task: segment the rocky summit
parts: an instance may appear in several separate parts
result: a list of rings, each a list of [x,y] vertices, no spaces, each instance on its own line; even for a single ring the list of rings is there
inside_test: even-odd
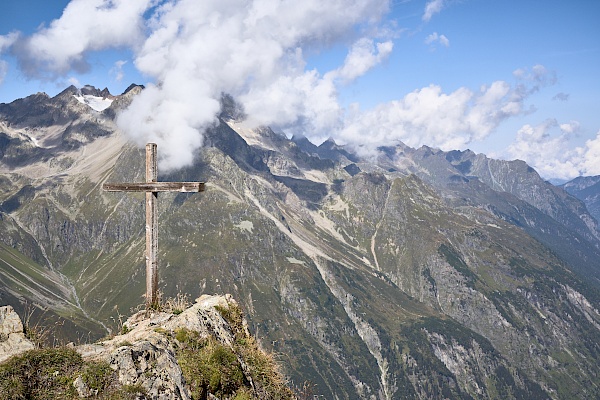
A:
[[[292,386],[309,386],[314,394],[330,399],[425,399],[460,398],[495,399],[594,399],[600,397],[600,235],[594,212],[565,189],[585,186],[553,186],[522,161],[497,160],[469,151],[444,151],[426,147],[414,149],[402,144],[380,148],[377,156],[364,157],[330,140],[318,146],[301,137],[289,138],[266,127],[247,127],[243,111],[230,96],[224,96],[218,122],[204,133],[204,146],[195,152],[193,164],[171,173],[159,172],[159,181],[206,181],[205,193],[159,194],[159,284],[164,299],[182,294],[195,298],[211,293],[232,293],[248,321],[248,329],[263,348],[275,354]],[[144,88],[135,86],[120,96],[102,93],[105,109],[81,101],[82,92],[72,87],[54,97],[38,94],[0,106],[0,301],[20,312],[28,305],[40,306],[37,318],[57,326],[56,335],[66,341],[89,342],[117,329],[120,315],[144,303],[145,279],[144,194],[102,192],[105,182],[144,182],[144,154],[117,129],[114,118]]]
[[[8,306],[0,308],[0,331],[9,332],[8,339],[0,342],[1,360],[10,360],[0,367],[0,399],[31,398],[48,398],[56,394],[63,398],[96,398],[190,400],[197,398],[282,399],[294,399],[292,392],[285,384],[270,356],[260,351],[253,340],[236,302],[229,296],[213,296],[203,295],[190,307],[183,309],[171,308],[159,311],[140,311],[127,320],[119,334],[95,343],[75,346],[71,343],[64,348],[33,350],[34,346],[24,335],[20,317]],[[53,377],[38,377],[43,368],[54,371]]]

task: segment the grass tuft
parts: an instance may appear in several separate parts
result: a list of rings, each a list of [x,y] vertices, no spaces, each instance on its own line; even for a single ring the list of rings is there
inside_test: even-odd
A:
[[[132,400],[142,398],[146,393],[142,387],[119,386],[116,374],[106,362],[84,362],[80,354],[73,349],[64,347],[58,348],[46,348],[30,350],[7,360],[0,365],[0,400],[28,399],[35,400],[66,399],[78,399],[79,395],[72,383],[80,376],[89,389],[96,394],[91,398],[103,400]]]

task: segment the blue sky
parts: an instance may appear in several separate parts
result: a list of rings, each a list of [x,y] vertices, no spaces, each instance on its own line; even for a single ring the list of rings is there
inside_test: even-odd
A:
[[[232,0],[208,1],[95,0],[19,1],[3,0],[0,4],[0,102],[7,102],[41,91],[53,96],[72,83],[108,87],[113,94],[121,93],[130,83],[149,84],[150,88],[118,122],[123,130],[140,143],[150,139],[196,148],[202,144],[201,130],[213,122],[217,97],[224,90],[240,99],[255,124],[268,124],[289,134],[303,134],[317,142],[331,137],[369,155],[379,145],[403,142],[414,147],[425,145],[445,149],[470,149],[500,158],[526,160],[546,178],[570,179],[576,176],[600,174],[600,114],[597,107],[600,90],[600,1],[381,0],[307,1]],[[173,150],[172,160],[186,160]]]

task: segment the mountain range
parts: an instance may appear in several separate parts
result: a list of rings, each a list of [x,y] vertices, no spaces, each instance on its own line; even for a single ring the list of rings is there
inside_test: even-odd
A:
[[[205,193],[160,193],[159,198],[159,271],[162,296],[231,293],[244,310],[252,331],[265,349],[274,352],[293,385],[312,384],[314,393],[330,399],[429,399],[433,398],[556,399],[600,397],[600,204],[600,177],[579,178],[560,187],[543,180],[526,162],[497,160],[467,150],[447,152],[425,146],[415,149],[402,144],[380,148],[377,156],[363,157],[331,140],[317,146],[304,137],[288,137],[267,127],[250,128],[236,100],[224,94],[217,124],[205,132],[205,145],[196,151],[193,164],[171,173],[159,173],[159,181],[206,181]],[[41,93],[0,105],[0,302],[54,325],[64,340],[83,341],[98,338],[115,329],[120,318],[144,302],[145,281],[144,194],[103,192],[104,182],[144,182],[144,154],[116,126],[115,117],[144,87],[133,85],[117,97],[104,90],[70,87],[54,97]]]

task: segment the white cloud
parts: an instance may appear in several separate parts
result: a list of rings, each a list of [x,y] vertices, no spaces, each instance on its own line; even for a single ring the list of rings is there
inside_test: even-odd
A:
[[[73,77],[69,77],[67,81],[68,81],[69,84],[74,86],[78,88],[82,88],[80,87],[82,86],[77,78]]]
[[[579,123],[575,121],[560,124],[556,119],[549,119],[535,126],[528,124],[524,125],[517,133],[516,140],[508,148],[508,153],[511,157],[525,161],[536,169],[544,178],[572,179],[580,174],[579,160],[581,155],[581,149],[567,150],[569,141],[572,135],[579,130]]]
[[[123,66],[128,63],[124,60],[119,60],[114,63],[114,64],[110,71],[110,73],[114,78],[117,82],[120,82],[123,78],[124,77]]]
[[[422,17],[422,21],[428,22],[433,16],[434,15],[440,12],[445,6],[447,2],[444,0],[431,0],[426,3],[426,4],[424,13]]]
[[[374,40],[367,38],[363,38],[354,43],[344,62],[343,66],[329,74],[327,78],[338,78],[345,82],[350,82],[363,75],[372,68],[388,58],[393,49],[393,42],[388,41],[375,44]]]
[[[0,85],[2,84],[8,71],[8,64],[6,61],[2,60],[0,60]]]
[[[143,37],[143,14],[152,4],[152,0],[72,0],[66,7],[60,19],[54,20],[49,27],[40,30],[30,37],[17,40],[13,45],[13,53],[18,57],[21,69],[30,77],[45,79],[53,79],[66,73],[71,70],[82,72],[89,68],[85,58],[86,52],[124,46],[136,46]]]
[[[529,95],[538,92],[541,88],[553,85],[557,82],[556,72],[548,70],[544,65],[537,64],[530,69],[518,69],[513,72],[514,77],[522,84],[519,88],[523,95]]]
[[[6,35],[0,35],[0,55],[4,52],[19,38],[20,34],[17,32],[12,32]]]
[[[557,93],[552,99],[553,100],[564,102],[568,101],[570,96],[569,94],[561,92]]]
[[[128,47],[134,52],[134,65],[140,72],[154,81],[118,118],[119,126],[140,144],[153,140],[161,145],[161,168],[176,168],[190,161],[193,150],[202,144],[202,130],[216,121],[221,93],[226,92],[243,102],[247,112],[257,123],[272,124],[292,130],[302,128],[324,135],[340,123],[341,110],[337,100],[336,85],[355,79],[385,59],[393,49],[390,41],[377,42],[372,34],[354,44],[343,66],[330,75],[305,70],[304,49],[317,50],[335,43],[348,43],[361,33],[378,31],[376,24],[389,6],[389,0],[304,0],[205,0],[71,0],[62,16],[30,37],[17,40],[12,46],[12,52],[18,57],[22,70],[30,77],[40,79],[54,79],[71,71],[84,72],[88,66],[85,56],[90,52],[109,48]],[[114,65],[112,72],[118,80],[121,65]]]
[[[409,93],[402,99],[382,104],[370,110],[362,111],[358,105],[354,105],[347,114],[343,128],[333,134],[334,138],[341,143],[352,145],[366,153],[372,153],[377,147],[402,142],[412,147],[427,145],[447,150],[466,148],[469,143],[484,139],[494,131],[500,123],[511,117],[527,112],[525,101],[530,91],[518,85],[514,87],[503,81],[497,81],[488,86],[484,84],[477,93],[463,86],[450,94],[443,93],[441,87],[433,85]]]
[[[12,32],[6,35],[0,35],[0,56],[8,49],[9,49],[18,38],[20,34],[17,32]],[[2,84],[8,72],[9,64],[4,60],[0,59],[0,85]]]
[[[118,124],[141,143],[150,140],[163,142],[161,168],[177,168],[190,160],[189,154],[181,156],[182,151],[190,153],[202,143],[201,130],[215,122],[220,94],[225,91],[243,103],[246,112],[255,123],[269,125],[292,132],[304,130],[326,137],[340,123],[341,109],[337,101],[336,82],[354,79],[387,57],[391,49],[391,42],[376,43],[371,39],[361,39],[352,47],[344,65],[334,73],[321,76],[315,71],[306,71],[303,49],[324,46],[354,36],[357,24],[368,24],[380,17],[387,8],[387,0],[338,0],[323,2],[319,0],[249,1],[237,0],[200,2],[189,0],[165,2],[156,12],[148,25],[150,33],[136,54],[135,65],[144,74],[154,78],[158,84],[135,98],[133,105],[119,117]],[[182,105],[176,113],[169,112],[176,103]],[[181,142],[179,146],[170,146],[175,141]]]
[[[448,38],[444,35],[440,35],[436,32],[434,32],[426,37],[425,42],[427,44],[433,44],[438,43],[444,46],[445,47],[449,47],[450,43]]]
[[[517,133],[516,140],[508,147],[508,155],[525,161],[532,166],[545,178],[555,178],[568,180],[580,176],[600,175],[600,131],[598,131],[595,138],[586,141],[584,146],[576,147],[570,146],[570,139],[581,131],[580,123],[574,120],[567,123],[560,123],[554,119],[549,119],[538,125],[534,126],[528,124],[523,126]]]
[[[153,81],[116,120],[119,126],[140,145],[152,140],[161,146],[161,168],[174,169],[192,162],[194,150],[203,144],[203,130],[215,123],[222,92],[228,93],[241,102],[254,123],[274,126],[290,133],[301,133],[316,141],[330,137],[368,151],[400,141],[415,147],[425,144],[446,149],[464,148],[473,141],[484,139],[506,119],[527,112],[525,101],[529,95],[556,81],[556,75],[540,65],[515,71],[516,86],[499,80],[476,91],[464,87],[446,94],[439,86],[431,85],[408,94],[402,98],[365,111],[355,104],[345,112],[338,102],[337,86],[353,81],[387,59],[394,48],[387,29],[384,41],[371,33],[381,31],[376,22],[388,8],[388,0],[305,0],[208,0],[200,2],[193,0],[137,0],[72,0],[60,18],[30,37],[0,37],[0,48],[9,48],[18,58],[25,73],[32,77],[50,78],[86,68],[86,55],[92,51],[124,46],[133,50],[135,67]],[[343,64],[321,74],[315,70],[306,70],[305,51],[316,52],[335,43],[352,43]],[[427,3],[423,19],[427,21],[446,6],[446,1],[435,0]],[[425,41],[449,47],[448,38],[435,32]],[[110,72],[119,79],[125,61],[118,61]],[[557,127],[568,133],[569,126]]]
[[[439,41],[440,43],[441,44],[446,47],[449,47],[450,44],[449,41],[445,35],[440,35]]]
[[[580,176],[600,175],[600,131],[598,131],[595,138],[586,141],[584,146],[575,147],[571,145],[571,140],[582,131],[579,121],[570,121],[566,123],[560,123],[555,119],[550,118],[535,126],[528,124],[524,125],[517,133],[515,140],[507,149],[507,158],[515,158],[523,160],[533,167],[545,178],[555,178],[567,180]]]
[[[585,147],[577,150],[582,154],[579,166],[580,174],[585,176],[600,175],[600,129],[597,133],[595,138],[589,140],[585,142]]]

